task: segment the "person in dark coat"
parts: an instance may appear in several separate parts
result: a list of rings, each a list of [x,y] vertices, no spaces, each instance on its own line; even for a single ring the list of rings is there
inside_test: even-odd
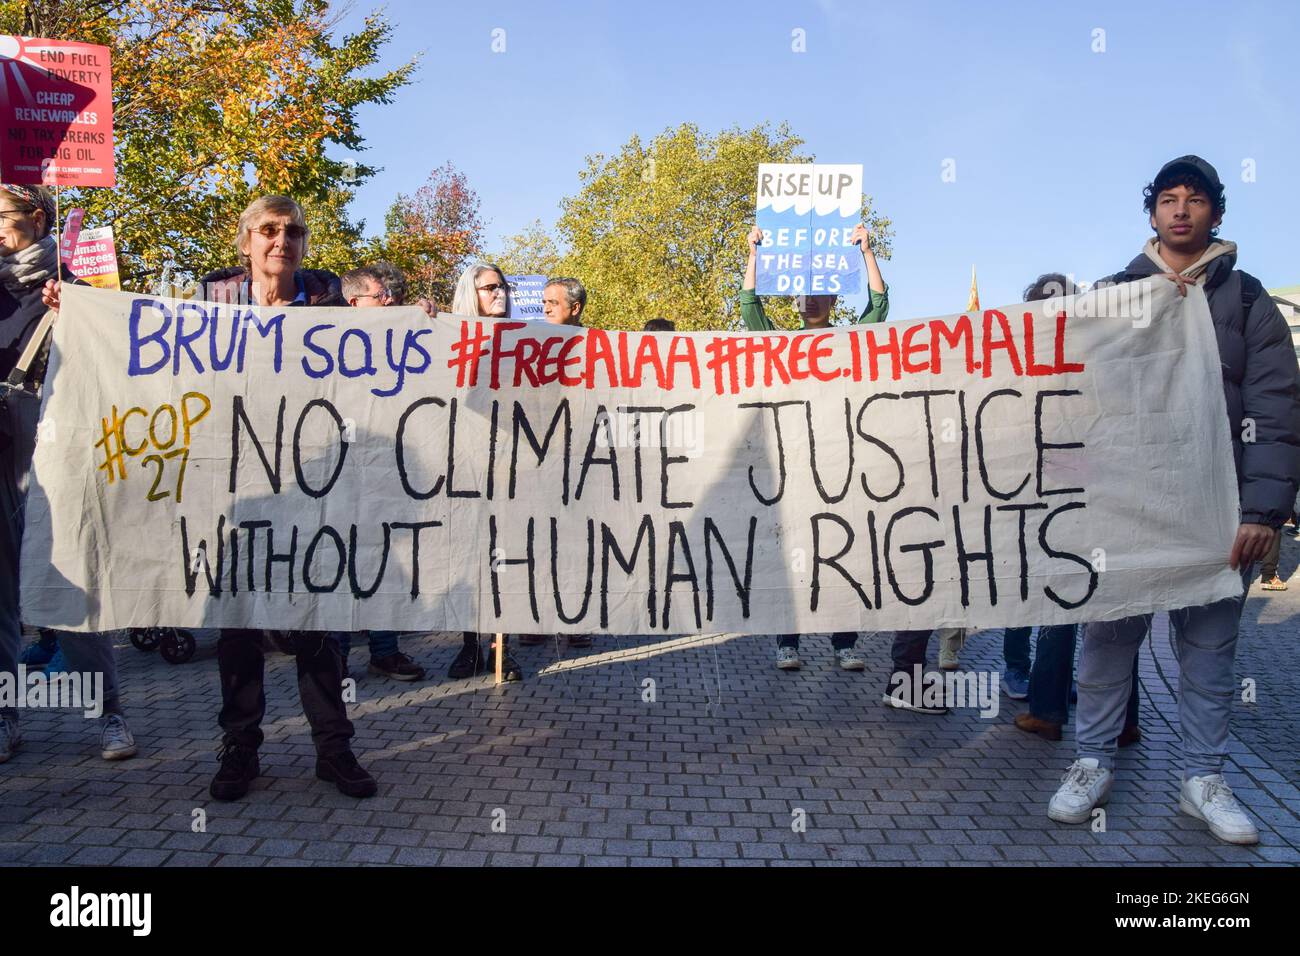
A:
[[[9,379],[47,311],[57,310],[58,266],[55,205],[49,191],[41,187],[0,183],[0,380]],[[4,395],[0,433],[0,674],[17,675],[21,625],[19,607],[19,564],[28,473],[36,439],[34,405],[45,377],[49,343],[47,339],[21,379],[11,383],[21,394]],[[111,761],[136,755],[137,745],[123,715],[111,638],[106,634],[57,632],[69,673],[102,676],[102,712],[104,719],[100,737],[101,757]],[[8,761],[21,744],[17,708],[0,708],[0,763]],[[76,281],[65,269],[60,278]]]
[[[1204,821],[1219,840],[1237,844],[1258,843],[1258,829],[1234,797],[1223,776],[1231,708],[1237,687],[1233,669],[1238,627],[1253,564],[1265,556],[1292,508],[1300,478],[1300,374],[1286,321],[1257,278],[1237,269],[1237,244],[1216,238],[1226,207],[1224,188],[1212,165],[1191,154],[1168,162],[1144,190],[1144,206],[1156,235],[1127,267],[1097,285],[1163,277],[1176,282],[1183,295],[1191,285],[1205,292],[1215,330],[1240,497],[1240,524],[1234,542],[1225,542],[1227,564],[1243,573],[1242,594],[1207,605],[1170,612],[1180,671],[1179,711],[1184,764],[1179,806],[1183,813]],[[1049,817],[1062,822],[1085,822],[1110,791],[1116,740],[1122,728],[1134,657],[1152,617],[1144,615],[1086,625],[1079,668],[1076,736],[1079,756],[1049,806]],[[1166,462],[1170,468],[1197,469],[1197,460]]]
[[[201,280],[200,297],[209,301],[238,302],[264,306],[346,306],[338,277],[327,271],[300,268],[307,251],[308,229],[302,210],[293,199],[275,195],[258,198],[245,209],[239,220],[236,244],[241,266],[211,273]],[[343,663],[336,635],[326,631],[297,631],[287,635],[296,656],[300,696],[317,752],[316,776],[334,783],[343,794],[360,798],[375,795],[377,782],[360,766],[351,749],[353,730],[342,697]],[[209,787],[215,799],[234,800],[244,796],[260,771],[258,750],[264,738],[260,725],[265,709],[262,631],[253,629],[223,629],[217,645],[222,697],[219,722],[224,734],[219,756],[220,766]]]

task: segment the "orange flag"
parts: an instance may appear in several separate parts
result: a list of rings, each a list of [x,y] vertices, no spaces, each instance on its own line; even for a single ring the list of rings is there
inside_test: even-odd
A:
[[[980,311],[980,306],[979,297],[977,288],[976,273],[975,267],[973,264],[972,271],[971,283],[966,311]]]

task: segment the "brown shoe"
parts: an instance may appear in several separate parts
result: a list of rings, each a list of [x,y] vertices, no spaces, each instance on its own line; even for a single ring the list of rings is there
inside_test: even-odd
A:
[[[1130,746],[1141,741],[1142,737],[1139,726],[1135,724],[1124,728],[1117,740],[1117,746],[1121,748]]]
[[[1014,722],[1017,727],[1024,731],[1035,734],[1049,741],[1060,741],[1062,737],[1062,725],[1040,719],[1026,711],[1016,715]]]
[[[583,634],[585,635],[572,635],[567,638],[567,643],[570,648],[588,648],[593,645],[592,636]]]

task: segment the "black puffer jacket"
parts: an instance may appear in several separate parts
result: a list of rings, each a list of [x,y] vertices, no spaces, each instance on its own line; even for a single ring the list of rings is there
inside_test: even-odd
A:
[[[1209,262],[1202,285],[1208,299],[1222,365],[1222,380],[1233,443],[1243,522],[1263,524],[1277,528],[1290,516],[1300,481],[1300,372],[1287,323],[1258,280],[1235,268],[1236,253],[1226,253]],[[1097,286],[1134,281],[1162,272],[1146,254],[1140,254],[1122,271],[1099,281]],[[1253,431],[1253,441],[1242,440]]]
[[[329,270],[299,269],[296,274],[302,281],[309,306],[347,306],[347,301],[343,296],[339,277]],[[242,266],[215,270],[202,278],[198,298],[208,301],[232,301],[237,298],[240,287],[248,276]]]

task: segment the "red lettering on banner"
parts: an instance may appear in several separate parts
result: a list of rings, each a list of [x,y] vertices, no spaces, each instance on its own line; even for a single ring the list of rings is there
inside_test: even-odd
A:
[[[585,370],[583,376],[586,389],[596,388],[595,376],[598,363],[604,363],[607,387],[618,387],[619,381],[613,348],[610,343],[608,334],[604,330],[592,329],[587,332],[587,349]]]
[[[912,354],[928,352],[930,348],[926,342],[917,343],[913,341],[917,334],[927,330],[926,324],[917,324],[910,327],[904,332],[901,347],[901,362],[903,371],[910,374],[923,373],[927,371],[929,367],[928,362],[913,363]]]
[[[965,366],[968,374],[973,374],[978,368],[974,360],[974,348],[972,326],[968,315],[959,316],[951,329],[944,320],[938,319],[930,321],[931,338],[930,347],[931,351],[929,372],[936,375],[941,373],[940,341],[945,342],[952,349],[965,342]]]
[[[1024,325],[1025,371],[1028,376],[1041,376],[1055,374],[1055,367],[1036,363],[1035,358],[1034,317],[1032,312],[1026,311],[1023,316]]]
[[[570,337],[560,351],[557,362],[558,370],[558,379],[563,386],[570,387],[584,384],[582,376],[569,376],[565,374],[565,370],[572,365],[579,365],[583,362],[579,355],[571,355],[582,343],[584,335],[575,335]],[[587,383],[586,388],[591,389],[594,385]]]
[[[891,359],[890,372],[890,379],[898,381],[901,377],[899,347],[897,327],[891,324],[888,330],[889,342],[883,346],[877,343],[874,330],[866,330],[866,334],[870,381],[876,381],[879,377],[878,361],[881,354],[887,354]]]
[[[1055,371],[1059,374],[1070,372],[1082,372],[1085,367],[1084,363],[1069,363],[1065,362],[1064,347],[1065,329],[1067,321],[1067,313],[1063,311],[1057,313],[1056,320],[1056,331],[1054,343]]]
[[[822,344],[827,340],[833,338],[833,334],[826,333],[815,337],[814,336],[809,354],[809,364],[812,376],[820,381],[827,382],[837,379],[842,374],[839,368],[827,370],[822,369],[818,360],[823,357],[830,358],[833,354],[833,349],[828,345]]]
[[[515,356],[514,350],[507,350],[503,348],[502,341],[506,332],[527,327],[525,322],[495,322],[493,326],[492,336],[490,388],[497,391],[500,387],[500,375],[501,367],[505,359]],[[471,373],[470,380],[471,386],[477,382],[476,367]]]
[[[670,346],[665,387],[670,390],[674,388],[674,372],[677,364],[685,364],[690,375],[693,388],[700,389],[700,377],[693,337],[686,336],[673,336]]]
[[[1014,375],[1019,376],[1023,374],[1017,348],[1006,316],[996,310],[985,310],[983,320],[983,341],[982,374],[985,379],[992,375],[992,354],[995,349],[1004,349],[1007,353]],[[996,317],[1001,334],[1000,338],[993,338],[992,324]]]
[[[790,384],[790,378],[782,356],[789,340],[782,336],[767,336],[763,338],[764,348],[764,385],[770,387],[773,383],[773,375],[774,369],[782,384]]]
[[[652,365],[655,373],[656,383],[660,388],[665,388],[666,373],[658,349],[657,337],[653,335],[645,335],[640,337],[635,358],[635,363],[631,376],[627,378],[624,384],[629,387],[637,387],[641,385],[643,370],[647,364]]]

